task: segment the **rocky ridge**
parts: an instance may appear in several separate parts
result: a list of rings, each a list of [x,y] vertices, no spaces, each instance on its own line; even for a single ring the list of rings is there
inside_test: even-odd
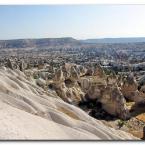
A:
[[[54,95],[52,91],[46,91],[40,87],[36,85],[35,79],[31,78],[31,79],[22,72],[17,69],[13,70],[9,68],[2,67],[0,70],[0,125],[1,123],[0,139],[6,140],[13,139],[18,140],[16,139],[35,140],[46,139],[62,140],[66,139],[67,140],[132,140],[132,139],[136,140],[137,138],[128,133],[105,126],[102,122],[93,118],[88,115],[83,111],[77,107],[76,107],[65,102],[58,96]],[[60,74],[59,78],[60,80],[61,76]]]

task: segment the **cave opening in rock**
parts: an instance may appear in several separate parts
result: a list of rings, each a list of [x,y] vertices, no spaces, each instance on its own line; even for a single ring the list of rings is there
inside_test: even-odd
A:
[[[74,82],[70,79],[66,79],[64,82],[66,86],[66,87],[70,87],[73,83]]]

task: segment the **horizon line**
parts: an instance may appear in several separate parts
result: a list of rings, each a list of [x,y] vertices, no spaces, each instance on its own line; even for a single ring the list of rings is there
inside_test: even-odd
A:
[[[85,40],[100,39],[121,39],[136,38],[145,38],[145,36],[138,36],[134,37],[130,36],[126,37],[127,36],[121,37],[95,37],[91,38],[93,37],[83,39],[79,39],[74,37],[69,36],[66,36],[62,37],[34,37],[28,38],[30,37],[24,38],[16,38],[12,39],[14,38],[10,39],[0,39],[0,41],[4,41],[15,40],[24,40],[28,39],[26,40],[40,39],[56,39],[67,38],[71,38],[77,40]]]

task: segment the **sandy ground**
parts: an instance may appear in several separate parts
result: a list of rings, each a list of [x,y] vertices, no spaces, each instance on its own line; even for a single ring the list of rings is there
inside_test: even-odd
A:
[[[53,140],[97,140],[136,140],[137,138],[128,133],[105,126],[102,122],[91,117],[84,112],[80,109],[72,105],[66,103],[60,99],[55,97],[51,92],[46,94],[43,89],[35,85],[34,81],[28,81],[25,75],[21,72],[17,70],[12,70],[4,68],[0,68],[0,139],[2,140],[15,139],[38,140],[42,139]]]

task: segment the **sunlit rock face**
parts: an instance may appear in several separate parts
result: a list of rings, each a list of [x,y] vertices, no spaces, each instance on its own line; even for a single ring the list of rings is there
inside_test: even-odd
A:
[[[138,85],[133,75],[131,74],[129,75],[128,75],[126,79],[125,79],[123,84],[121,88],[122,94],[123,92],[124,97],[131,101],[137,102],[145,99],[145,95],[142,93],[138,91]]]
[[[36,80],[36,84],[40,87],[45,88],[46,84],[46,81],[44,79],[40,78],[39,78],[37,79]]]
[[[90,89],[91,85],[91,82],[89,78],[83,77],[84,78],[80,78],[79,82],[82,90],[83,92],[88,93],[86,92]]]
[[[108,113],[112,115],[116,116],[122,119],[126,119],[130,117],[129,112],[126,106],[126,101],[121,91],[122,91],[118,86],[118,79],[114,72],[108,76],[107,77],[103,69],[100,65],[97,65],[95,69],[92,69],[94,73],[87,75],[82,75],[81,77],[81,72],[80,68],[82,67],[72,64],[65,64],[57,70],[55,72],[53,80],[51,84],[53,88],[59,97],[66,102],[67,102],[74,105],[78,105],[81,101],[86,100],[96,100],[102,104],[102,108]],[[47,80],[43,79],[42,74],[40,79],[36,79],[36,83],[44,89],[47,84]],[[136,91],[133,91],[137,89],[137,86],[132,89],[134,94],[138,95]],[[130,82],[135,82],[134,80],[132,81],[131,78],[126,78],[128,79],[128,83],[133,84]],[[132,83],[135,84],[137,83]]]
[[[73,81],[75,81],[79,80],[79,74],[76,69],[75,67],[71,67],[70,72],[70,78],[69,79]]]
[[[133,75],[131,74],[126,77],[122,86],[122,92],[125,97],[130,100],[134,100],[133,96],[132,98],[133,95],[131,95],[135,93],[133,92],[136,92],[138,88],[137,82],[136,81]]]
[[[90,90],[94,88],[91,88],[93,86],[96,84],[96,85],[100,85],[101,84],[106,85],[106,76],[102,68],[100,68],[102,67],[98,65],[95,69],[91,67],[88,68],[85,76],[81,77],[79,81],[80,81],[81,87],[85,92],[89,90],[90,89]]]
[[[101,79],[97,79],[93,78],[94,79],[90,79],[90,84],[89,88],[87,92],[87,95],[89,99],[99,99],[101,96],[101,91],[103,91],[106,87],[106,81]]]
[[[46,78],[48,77],[46,73],[47,72],[43,72],[43,69],[37,71],[39,78],[35,79],[37,85],[41,87],[46,90],[47,90],[47,86],[48,84],[52,86],[55,92],[60,98],[66,102],[74,105],[78,105],[79,103],[83,101],[92,100],[96,101],[96,100],[101,103],[103,109],[108,113],[124,120],[129,118],[130,116],[129,112],[126,106],[126,101],[124,97],[125,97],[136,102],[141,101],[143,100],[143,96],[144,94],[138,91],[137,88],[138,88],[137,83],[132,75],[128,76],[124,82],[122,78],[118,78],[113,71],[109,76],[107,76],[104,71],[102,67],[98,64],[93,70],[92,68],[93,72],[94,73],[87,75],[86,74],[85,68],[78,65],[72,64],[64,64],[64,65],[55,71],[53,80],[49,83],[48,82]],[[128,98],[124,95],[129,94]],[[120,87],[117,86],[120,85]],[[123,90],[124,92],[121,91]]]
[[[95,76],[99,76],[97,77],[104,78],[106,76],[104,71],[102,67],[98,64],[95,68],[93,74]]]
[[[62,67],[63,74],[65,78],[66,79],[70,77],[70,69],[71,65],[67,63],[64,63]]]
[[[57,83],[58,82],[59,83],[63,82],[65,78],[64,77],[62,69],[60,67],[60,69],[56,71],[53,81]]]
[[[80,88],[80,85],[79,87],[77,80],[78,82],[79,76],[75,68],[73,67],[72,66],[69,70],[70,70],[69,74],[70,73],[69,77],[65,78],[63,74],[64,74],[62,70],[62,68],[61,68],[56,72],[53,82],[54,87],[56,92],[60,98],[61,98],[65,101],[72,104],[78,104],[81,100],[83,98],[84,94]]]
[[[49,73],[47,72],[41,71],[37,72],[39,73],[40,78],[43,78],[41,79],[47,80],[48,78]]]
[[[104,110],[110,114],[117,116],[120,118],[124,119],[128,119],[130,117],[129,112],[127,108],[125,102],[126,104],[126,102],[121,92],[117,86],[111,87],[113,86],[107,86],[102,93],[102,97],[100,98],[100,102],[102,103]]]
[[[87,69],[83,66],[79,65],[81,66],[78,66],[79,72],[80,72],[80,76],[82,76],[86,74]]]
[[[126,106],[126,101],[120,89],[117,84],[117,78],[115,74],[113,74],[108,77],[107,78],[103,70],[99,65],[94,72],[96,72],[94,75],[86,78],[82,78],[80,82],[82,90],[85,92],[85,99],[94,100],[94,101],[96,100],[102,104],[102,108],[108,113],[112,115],[117,116],[120,118],[124,119],[128,119],[130,117],[129,112]]]
[[[87,70],[86,68],[80,65],[77,65],[68,63],[64,63],[62,67],[62,69],[65,79],[67,79],[71,77],[74,78],[72,77],[76,77],[73,79],[79,79],[79,75],[80,76],[86,75],[85,74]]]
[[[1,127],[0,132],[0,139],[5,140],[13,140],[11,139],[18,140],[44,140],[42,139],[49,140],[138,140],[137,138],[128,133],[108,127],[100,121],[93,118],[83,111],[77,107],[69,104],[65,102],[61,99],[56,96],[51,92],[45,91],[40,87],[36,85],[34,80],[29,81],[24,73],[18,70],[14,70],[6,68],[0,68],[0,123]],[[63,85],[60,87],[65,88]]]
[[[121,81],[119,77],[119,80],[116,75],[113,73],[110,74],[110,75],[106,77],[107,79],[107,84],[110,85],[117,85],[121,86],[122,85],[118,83],[122,83],[119,81]]]
[[[125,119],[129,118],[130,117],[129,112],[125,104],[126,102],[124,97],[121,92],[117,86],[98,84],[92,84],[90,88],[87,93],[87,98],[88,98],[92,100],[98,99],[96,100],[102,104],[102,108],[107,112],[112,115],[117,116],[120,118]]]

